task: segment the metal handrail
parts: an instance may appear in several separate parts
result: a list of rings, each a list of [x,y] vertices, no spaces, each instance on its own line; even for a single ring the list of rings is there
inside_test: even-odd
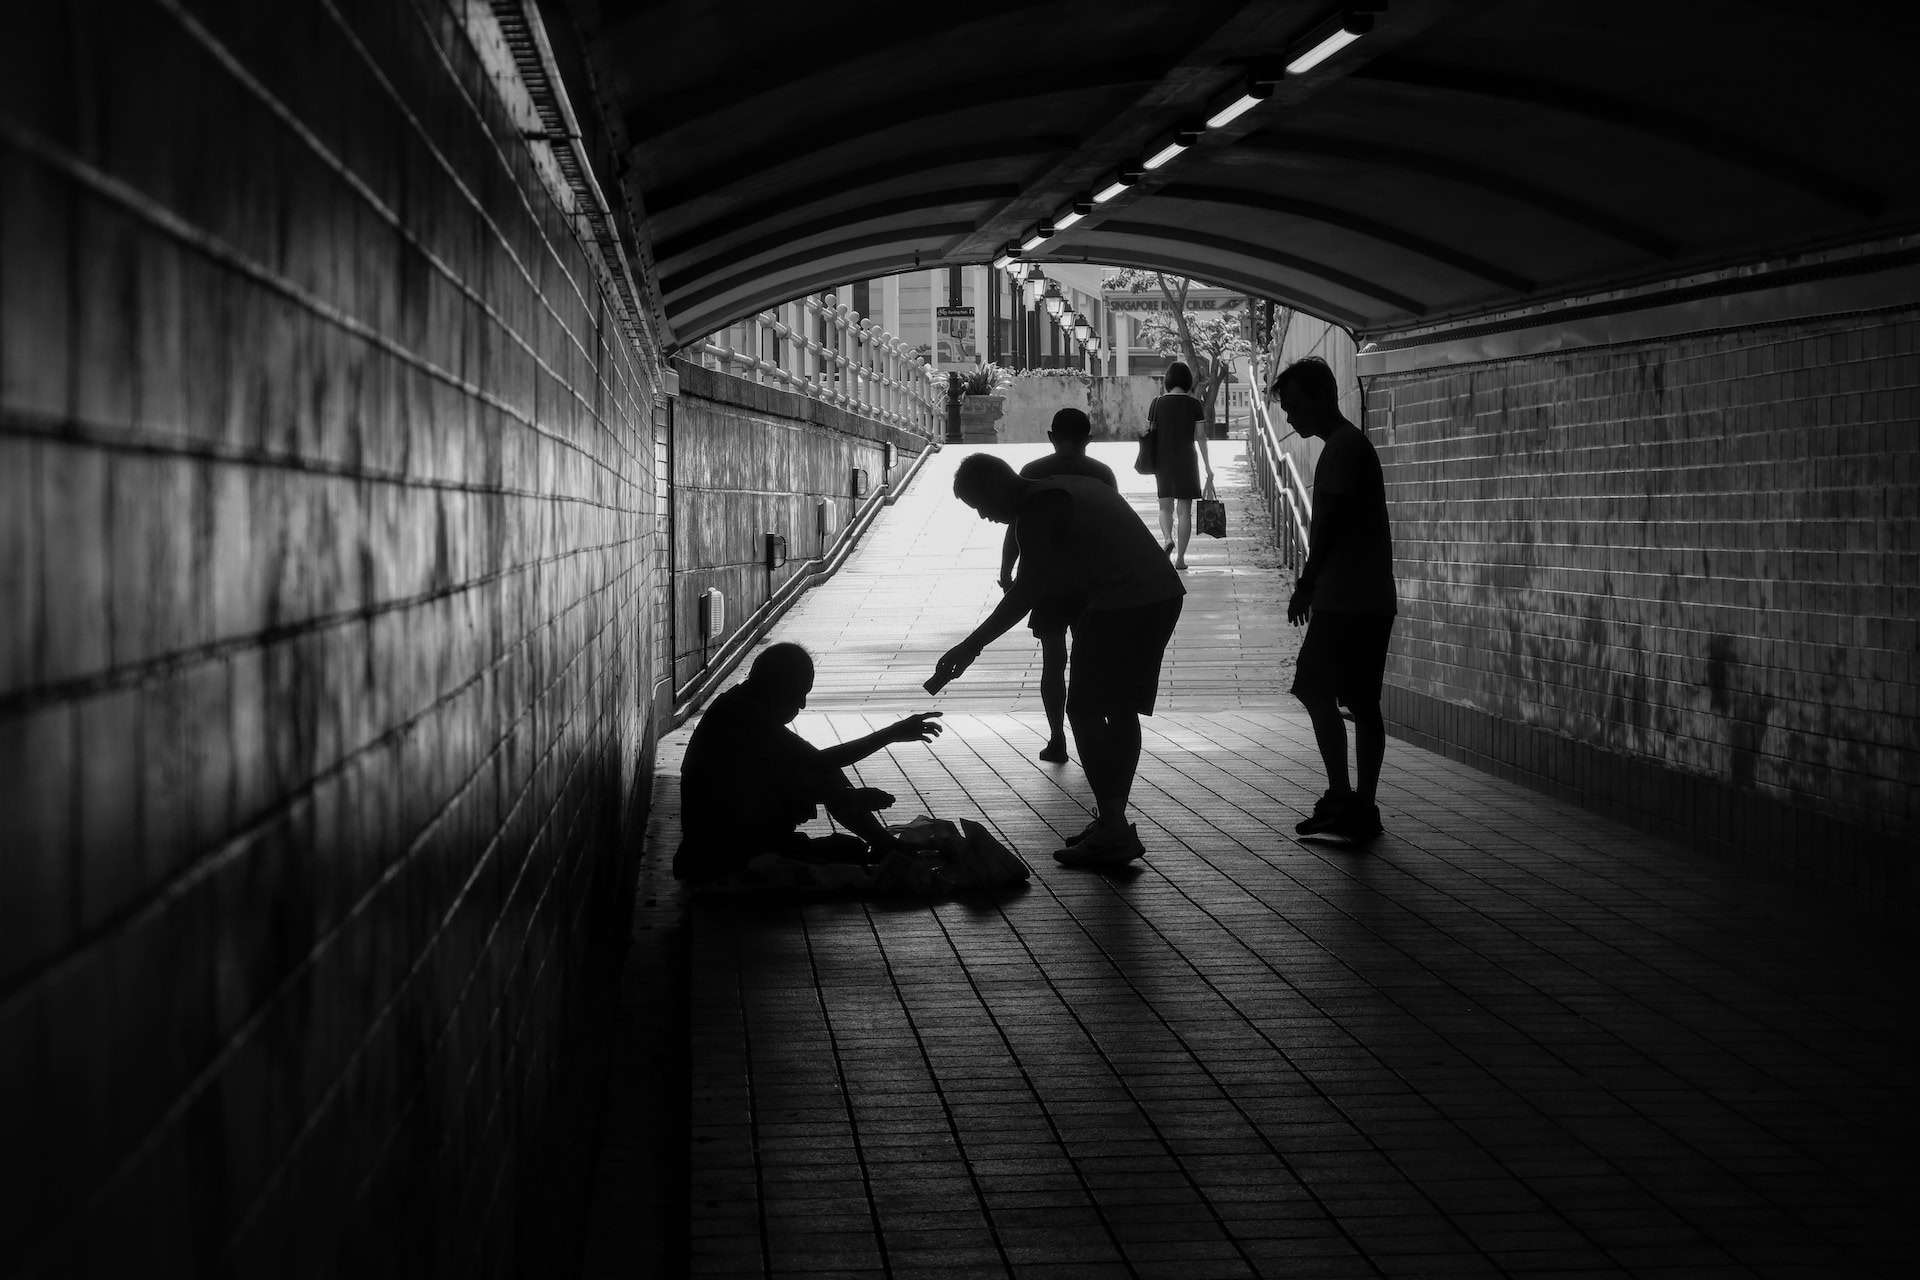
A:
[[[780,386],[932,439],[943,428],[945,383],[914,350],[844,303],[804,297],[749,317],[692,344],[691,353],[702,365],[762,383]]]
[[[1303,562],[1307,551],[1311,516],[1310,490],[1290,455],[1281,450],[1263,398],[1257,391],[1264,384],[1255,361],[1248,360],[1249,383],[1257,392],[1250,397],[1253,424],[1249,433],[1249,453],[1255,457],[1255,479],[1278,535],[1287,568],[1297,570]]]

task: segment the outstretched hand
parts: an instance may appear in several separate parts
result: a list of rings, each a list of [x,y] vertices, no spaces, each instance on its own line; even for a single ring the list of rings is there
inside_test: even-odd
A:
[[[894,723],[881,732],[889,743],[903,743],[915,741],[926,742],[939,735],[943,730],[943,725],[937,722],[942,712],[932,711],[908,716]]]
[[[880,788],[864,787],[853,790],[851,800],[856,807],[869,811],[884,809],[892,806],[897,798],[892,794]]]
[[[956,678],[966,670],[978,656],[978,652],[965,642],[951,649],[936,662],[934,673],[934,682],[936,686],[945,684]]]

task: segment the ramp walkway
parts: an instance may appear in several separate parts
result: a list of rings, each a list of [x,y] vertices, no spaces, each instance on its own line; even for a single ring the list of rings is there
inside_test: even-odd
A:
[[[671,781],[687,730],[666,742],[640,920],[643,943],[685,921],[677,990],[636,975],[596,1201],[588,1275],[631,1275],[646,1248],[693,1276],[996,1277],[1855,1277],[1905,1272],[1904,1154],[1912,1075],[1901,1030],[1911,993],[1882,938],[1836,905],[1392,740],[1379,801],[1388,834],[1364,853],[1291,835],[1323,783],[1307,723],[1285,692],[1299,635],[1284,622],[1284,582],[1233,444],[1216,456],[1234,536],[1195,543],[1184,611],[1134,794],[1146,861],[1119,875],[1063,870],[1047,853],[1084,822],[1088,797],[1079,767],[1042,764],[1037,645],[1014,631],[936,700],[919,689],[935,659],[991,607],[1000,533],[950,497],[956,449],[943,450],[838,577],[808,595],[775,632],[815,652],[819,684],[797,727],[817,743],[843,739],[930,704],[946,713],[946,735],[870,758],[858,779],[898,794],[897,816],[976,817],[1029,858],[1035,881],[1010,899],[908,907],[853,902],[684,904],[664,872],[676,823]],[[1095,446],[1151,519],[1151,492],[1119,446]],[[1040,450],[1004,448],[1015,466]]]

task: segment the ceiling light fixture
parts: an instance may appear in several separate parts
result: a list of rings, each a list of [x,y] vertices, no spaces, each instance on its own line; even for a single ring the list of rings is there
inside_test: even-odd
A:
[[[1173,135],[1173,142],[1167,142],[1164,147],[1148,156],[1142,165],[1142,169],[1156,169],[1200,140],[1200,129],[1183,129]]]
[[[1132,187],[1139,180],[1142,171],[1138,168],[1128,168],[1122,170],[1111,182],[1093,195],[1093,203],[1106,203]]]
[[[1285,64],[1286,74],[1297,75],[1310,71],[1373,29],[1373,15],[1348,9],[1336,13],[1311,30],[1297,47],[1302,49]]]
[[[1006,247],[993,261],[993,267],[1004,271],[1011,271],[1017,264],[1016,251],[1010,247]]]
[[[1054,234],[1055,228],[1048,224],[1041,224],[1032,232],[1027,240],[1022,243],[1021,248],[1023,252],[1030,252],[1036,249]]]
[[[1063,230],[1077,223],[1093,211],[1093,203],[1086,201],[1076,201],[1067,213],[1056,215],[1053,224],[1056,232]]]
[[[1270,82],[1253,82],[1246,85],[1239,97],[1206,119],[1206,128],[1213,129],[1224,127],[1271,96],[1274,88]]]

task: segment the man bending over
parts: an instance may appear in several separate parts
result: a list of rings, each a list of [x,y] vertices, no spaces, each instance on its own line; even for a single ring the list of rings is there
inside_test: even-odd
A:
[[[1122,495],[1096,480],[1070,475],[1038,481],[1020,478],[1002,458],[982,452],[965,457],[955,472],[954,493],[986,520],[1013,526],[1020,551],[1019,570],[996,609],[965,639],[936,663],[935,682],[951,680],[972,664],[984,647],[1040,606],[1070,620],[1072,643],[1066,702],[1068,720],[1098,809],[1094,822],[1053,856],[1065,866],[1113,867],[1143,856],[1143,847],[1125,813],[1141,751],[1140,715],[1153,711],[1164,651],[1179,617],[1185,588],[1155,539]]]

